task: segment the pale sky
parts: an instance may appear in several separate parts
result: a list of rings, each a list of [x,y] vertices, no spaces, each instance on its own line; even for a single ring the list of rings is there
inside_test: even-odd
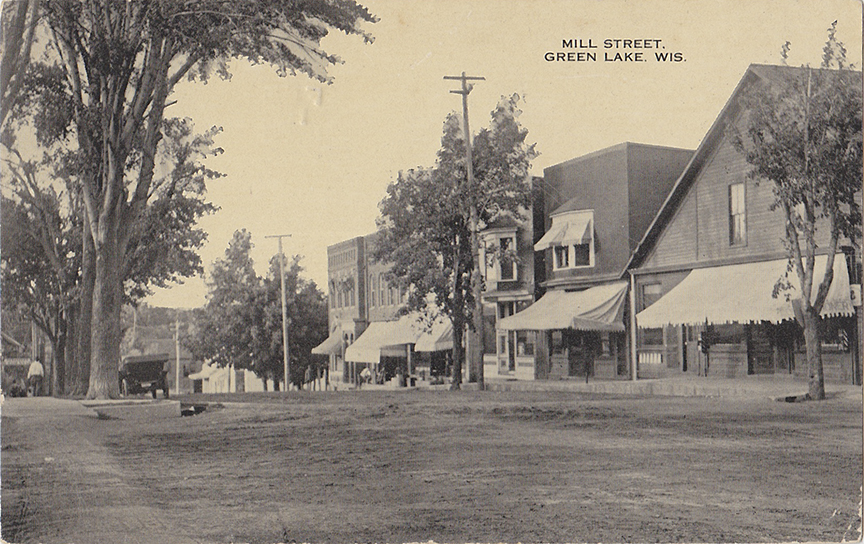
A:
[[[286,254],[301,254],[306,276],[326,288],[328,245],[372,232],[386,188],[400,170],[433,165],[447,113],[461,109],[461,96],[449,93],[459,83],[442,79],[446,75],[484,76],[468,97],[472,132],[488,124],[489,113],[501,95],[519,93],[523,98],[521,121],[541,154],[533,163],[534,175],[541,175],[545,167],[626,141],[695,149],[750,63],[779,64],[782,43],[791,41],[790,65],[818,65],[830,22],[838,20],[838,37],[846,44],[850,61],[861,67],[862,35],[861,2],[850,0],[592,0],[372,0],[362,1],[381,21],[368,27],[376,42],[367,46],[359,37],[327,36],[323,47],[346,62],[329,70],[336,82],[326,87],[303,76],[279,78],[271,67],[232,63],[233,80],[181,85],[172,96],[177,102],[166,114],[191,117],[200,131],[217,124],[225,129],[216,141],[226,152],[206,164],[227,176],[209,184],[209,198],[222,210],[200,222],[210,238],[201,255],[208,272],[212,261],[221,257],[235,230],[244,228],[252,233],[256,266],[262,276],[278,245],[264,235],[291,234],[283,243]],[[205,303],[206,287],[201,277],[148,298],[149,305],[192,308]],[[595,61],[545,61],[546,52],[594,53]],[[642,40],[661,49],[604,48],[604,40]],[[608,62],[603,56],[639,52],[646,61]],[[657,62],[657,53],[681,52],[681,62]],[[570,40],[597,48],[564,48],[563,40]]]

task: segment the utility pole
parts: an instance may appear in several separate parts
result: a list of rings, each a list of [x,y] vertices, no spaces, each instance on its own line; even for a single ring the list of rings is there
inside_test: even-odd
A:
[[[485,77],[477,76],[469,76],[463,71],[460,76],[444,76],[444,80],[456,80],[461,81],[461,90],[451,90],[450,93],[462,95],[464,132],[466,145],[466,164],[469,201],[469,224],[473,262],[473,267],[471,284],[474,301],[474,309],[472,316],[474,334],[468,336],[473,340],[470,346],[469,381],[477,381],[481,390],[484,386],[483,363],[482,359],[483,355],[483,312],[479,256],[479,214],[474,193],[473,160],[471,138],[468,116],[468,107],[467,98],[474,86],[467,81],[485,81]]]
[[[280,271],[282,318],[283,351],[284,371],[284,391],[289,391],[289,353],[288,332],[287,309],[285,279],[284,263],[285,259],[282,246],[282,238],[291,237],[290,233],[289,234],[273,235],[265,236],[265,238],[276,238],[278,241],[278,248]]]
[[[174,337],[175,341],[175,395],[180,395],[180,342],[179,315],[180,311],[179,308],[175,310],[175,333]]]

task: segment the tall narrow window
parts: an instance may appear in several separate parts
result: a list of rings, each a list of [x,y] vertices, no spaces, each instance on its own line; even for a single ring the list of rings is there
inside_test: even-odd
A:
[[[370,305],[370,307],[376,307],[376,297],[377,293],[375,283],[375,278],[374,274],[370,274],[369,281]]]
[[[554,253],[555,269],[568,268],[569,266],[569,246],[555,246],[554,249]]]
[[[500,268],[500,280],[511,280],[515,279],[516,267],[516,263],[511,252],[515,251],[515,238],[507,237],[499,239],[499,246],[500,254],[499,258]]]
[[[378,276],[379,298],[378,298],[381,306],[385,306],[385,282],[383,274],[379,274]]]
[[[662,285],[659,283],[650,283],[641,285],[642,297],[642,309],[645,309],[661,298],[662,294]]]
[[[736,183],[729,186],[729,233],[731,245],[738,245],[746,243],[746,216],[745,187],[744,183]]]

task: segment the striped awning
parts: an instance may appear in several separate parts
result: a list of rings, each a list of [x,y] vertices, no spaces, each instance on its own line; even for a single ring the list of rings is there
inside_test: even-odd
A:
[[[499,321],[497,328],[505,330],[544,330],[567,329],[617,332],[624,331],[623,312],[628,286],[627,282],[616,282],[593,287],[580,291],[551,290],[525,310]]]
[[[763,321],[778,322],[795,318],[792,300],[800,299],[800,288],[797,273],[793,271],[786,274],[788,260],[777,260],[704,268],[692,270],[683,280],[650,306],[636,315],[637,327],[655,328],[670,324],[708,324],[743,323]],[[821,313],[825,317],[854,314],[845,259],[842,254],[836,254],[833,265],[833,280]],[[820,255],[815,259],[813,289],[814,294],[823,278],[827,262],[827,255]],[[774,298],[775,285],[785,276],[791,288],[780,291]]]
[[[372,322],[354,343],[347,347],[345,354],[345,360],[351,362],[378,363],[382,354],[386,355],[400,353],[402,350],[396,351],[387,348],[415,343],[423,330],[415,314],[410,314],[393,321]]]
[[[581,214],[576,216],[568,216],[554,217],[550,228],[538,242],[534,246],[535,251],[542,251],[550,247],[574,244],[586,244],[590,242],[592,231],[592,216],[589,214]]]
[[[434,323],[430,330],[423,332],[415,344],[415,351],[420,352],[429,352],[451,350],[453,346],[453,333],[452,324],[449,319],[442,319]]]
[[[311,350],[311,354],[326,355],[337,353],[341,350],[341,330],[337,328],[320,344]]]

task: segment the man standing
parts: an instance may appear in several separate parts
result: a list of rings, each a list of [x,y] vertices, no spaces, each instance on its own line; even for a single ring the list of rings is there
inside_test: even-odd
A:
[[[28,374],[28,383],[32,392],[32,396],[41,396],[41,391],[44,374],[44,370],[42,364],[35,358],[29,367]]]

